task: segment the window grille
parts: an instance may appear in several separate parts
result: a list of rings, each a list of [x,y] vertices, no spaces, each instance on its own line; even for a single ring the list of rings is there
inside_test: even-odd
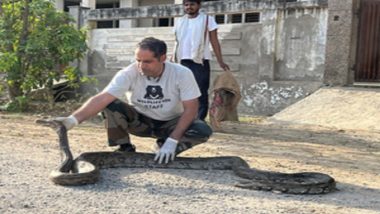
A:
[[[242,14],[232,14],[231,17],[231,23],[242,23]]]
[[[225,20],[225,15],[223,14],[217,14],[219,15],[215,15],[215,19],[217,24],[224,24]]]
[[[174,18],[158,18],[156,21],[157,24],[155,25],[158,27],[162,27],[173,26],[174,20]]]
[[[97,21],[97,28],[119,28],[119,20],[111,20],[109,21]]]
[[[260,22],[260,13],[246,13],[245,16],[245,23],[256,22]]]

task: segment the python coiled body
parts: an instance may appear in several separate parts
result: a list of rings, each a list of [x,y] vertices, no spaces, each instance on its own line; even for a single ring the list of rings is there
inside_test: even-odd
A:
[[[336,182],[332,177],[326,174],[315,172],[285,173],[266,171],[250,168],[249,164],[241,158],[236,156],[210,157],[199,157],[195,158],[189,157],[176,157],[175,161],[167,164],[157,164],[154,160],[154,154],[146,153],[122,152],[95,152],[83,153],[74,159],[70,150],[66,127],[61,122],[52,120],[36,120],[37,123],[54,129],[58,135],[59,141],[59,149],[63,156],[63,160],[57,168],[51,172],[50,178],[55,184],[64,185],[76,185],[91,184],[97,182],[100,176],[99,169],[106,168],[124,167],[129,168],[160,168],[202,170],[231,170],[239,177],[244,180],[235,186],[243,188],[257,190],[262,190],[293,194],[319,194],[333,192],[336,188]]]

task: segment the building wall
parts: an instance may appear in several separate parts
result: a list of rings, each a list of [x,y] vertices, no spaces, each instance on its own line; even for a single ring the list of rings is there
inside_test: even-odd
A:
[[[232,24],[220,25],[218,30],[224,58],[231,68],[241,87],[242,99],[239,105],[239,113],[250,115],[271,115],[312,93],[322,85],[325,60],[324,56],[326,45],[327,8],[289,8],[284,8],[279,10],[271,8],[260,10],[260,23]],[[102,89],[115,73],[119,69],[126,66],[134,61],[133,51],[137,42],[147,36],[153,36],[167,41],[170,54],[174,43],[174,38],[171,27],[162,28],[101,29],[91,30],[91,49],[89,74],[97,77],[100,81],[98,90]],[[216,77],[221,71],[214,57],[211,62],[212,72],[212,78]]]
[[[308,95],[323,85],[334,86],[352,85],[354,81],[354,69],[356,54],[356,45],[358,25],[358,17],[360,0],[328,0],[328,10],[325,6],[310,7],[327,1],[327,0],[299,0],[288,5],[297,4],[293,9],[285,6],[273,12],[276,5],[275,1],[258,1],[253,4],[260,8],[261,14],[261,22],[248,27],[244,25],[225,25],[220,28],[224,56],[235,72],[242,89],[243,97],[239,107],[240,113],[255,114],[271,114],[277,112]],[[108,81],[114,70],[108,68],[109,64],[120,65],[127,65],[126,61],[119,60],[114,56],[110,57],[105,48],[110,41],[118,41],[109,39],[110,35],[116,33],[112,30],[92,30],[90,40],[91,48],[88,63],[90,69],[84,69],[89,75],[93,74]],[[228,5],[230,11],[239,8],[244,9],[245,5],[250,5],[249,1],[236,1],[236,5]],[[213,70],[213,77],[218,74],[218,67],[214,60],[212,64]],[[57,9],[63,7],[62,0],[56,0]],[[212,11],[221,9],[218,3],[211,6]],[[138,1],[144,5],[153,3],[152,1]],[[151,29],[146,28],[144,35],[150,35]],[[171,28],[163,28],[160,30],[170,32]],[[134,31],[137,29],[124,29],[125,32]],[[175,4],[180,4],[183,0],[175,0]],[[223,38],[230,38],[231,41],[224,41]],[[170,35],[165,40],[171,42]],[[142,22],[142,26],[148,25]],[[125,59],[129,57],[119,56]],[[127,2],[132,0],[122,0]]]
[[[322,86],[325,59],[326,37],[326,29],[328,13],[327,8],[308,8],[294,9],[290,9],[265,11],[262,15],[263,19],[262,24],[257,27],[260,31],[251,31],[251,38],[243,42],[245,50],[249,43],[249,49],[258,50],[251,53],[245,60],[253,63],[248,67],[242,66],[238,76],[240,82],[242,87],[242,101],[239,107],[240,112],[251,115],[271,115],[281,110],[307,96]]]
[[[276,39],[277,44],[276,59],[276,67],[274,79],[276,80],[295,81],[299,80],[318,81],[322,81],[325,67],[325,51],[328,13],[327,9],[316,8],[312,9],[307,9],[302,8],[298,9],[283,10],[279,11],[277,19],[278,21]]]

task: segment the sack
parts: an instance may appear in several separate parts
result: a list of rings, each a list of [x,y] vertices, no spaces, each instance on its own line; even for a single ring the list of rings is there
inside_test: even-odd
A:
[[[238,117],[237,108],[239,102],[241,98],[240,88],[238,83],[230,71],[226,71],[228,72],[224,72],[216,77],[213,83],[213,100],[209,112],[210,121],[211,127],[215,130],[220,129],[220,121],[238,121]]]

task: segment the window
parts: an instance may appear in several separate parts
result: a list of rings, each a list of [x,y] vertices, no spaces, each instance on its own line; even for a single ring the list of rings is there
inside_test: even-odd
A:
[[[120,6],[119,7],[119,2],[114,2],[116,3],[108,3],[96,4],[96,9],[109,8],[119,8]]]
[[[156,18],[158,19],[154,19],[153,22],[153,27],[164,27],[173,26],[174,24],[174,18]]]
[[[224,24],[225,15],[223,14],[217,14],[216,16],[215,14],[215,19],[217,24]]]
[[[215,17],[217,24],[238,23],[255,23],[260,22],[260,13],[258,12],[253,12],[251,13],[247,13],[229,14],[216,14]]]
[[[64,1],[64,10],[65,12],[69,12],[69,8],[67,7],[72,6],[79,6],[80,4],[80,2],[70,1]]]
[[[97,28],[119,28],[119,20],[113,20],[115,21],[109,20],[111,21],[97,21]]]
[[[245,14],[245,23],[256,22],[260,22],[260,13],[249,13]]]
[[[231,17],[231,23],[242,23],[242,14],[232,14]]]

